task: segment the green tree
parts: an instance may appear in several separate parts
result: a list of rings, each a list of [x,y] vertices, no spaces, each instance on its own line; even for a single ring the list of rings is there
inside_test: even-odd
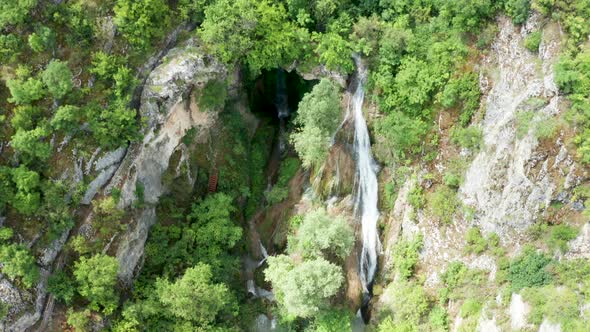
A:
[[[213,275],[210,266],[203,264],[199,264],[186,270],[183,276],[172,283],[170,281],[159,279],[156,283],[156,293],[160,302],[165,309],[168,316],[173,320],[179,319],[189,321],[194,323],[198,326],[206,326],[212,323],[220,312],[236,306],[235,300],[226,285],[213,283]]]
[[[27,78],[28,79],[20,78],[12,79],[7,81],[6,84],[9,89],[12,97],[7,100],[18,105],[29,104],[40,99],[45,95],[45,91],[43,83],[39,80],[31,77]]]
[[[56,130],[60,130],[69,133],[73,132],[79,124],[82,114],[82,112],[79,107],[71,105],[61,105],[56,111],[53,117],[50,122],[51,126]]]
[[[135,141],[138,137],[138,126],[136,120],[136,111],[127,107],[125,101],[121,100],[117,100],[106,108],[92,107],[87,108],[86,113],[89,119],[90,128],[94,137],[102,147],[111,148],[116,148],[129,141]]]
[[[8,63],[16,60],[17,57],[21,49],[22,43],[20,39],[14,34],[2,34],[0,37],[0,62],[4,63]]]
[[[35,262],[35,259],[26,247],[15,244],[0,245],[0,260],[3,264],[2,271],[5,275],[14,280],[14,279],[19,278],[23,285],[29,288],[34,287],[40,276],[38,267]]]
[[[327,214],[324,209],[317,209],[306,214],[303,221],[298,230],[296,236],[289,241],[290,250],[294,252],[302,252],[305,257],[321,257],[324,252],[331,253],[343,259],[348,256],[354,244],[354,232],[346,220],[339,216],[333,217]]]
[[[247,64],[252,74],[256,75],[263,69],[275,68],[291,62],[299,57],[302,47],[309,36],[302,30],[298,28],[287,19],[285,10],[282,4],[277,4],[267,0],[258,1],[252,0],[239,0],[235,1],[221,0],[209,5],[205,10],[205,19],[200,28],[199,34],[203,40],[220,59],[224,62],[233,64],[239,62]]]
[[[511,282],[512,290],[516,292],[527,287],[541,286],[549,284],[552,280],[552,276],[545,268],[553,261],[542,253],[537,252],[531,247],[527,247],[522,254],[515,258],[510,264],[508,268],[508,274],[507,279]]]
[[[55,47],[56,39],[55,33],[48,27],[44,26],[41,26],[34,32],[29,35],[28,40],[28,44],[31,49],[35,52],[40,53]]]
[[[11,139],[11,145],[15,150],[24,155],[25,160],[29,161],[33,159],[37,159],[44,161],[50,157],[51,153],[51,147],[49,142],[43,141],[50,133],[45,126],[40,126],[30,130],[17,130]]]
[[[70,70],[67,65],[67,62],[63,62],[59,60],[52,60],[47,66],[45,70],[41,75],[43,81],[47,87],[48,90],[55,98],[60,99],[70,92],[73,86],[72,81],[72,74]]]
[[[316,85],[315,85],[311,92],[305,95],[299,104],[298,108],[297,115],[294,121],[300,128],[294,133],[293,132],[291,139],[305,167],[309,167],[321,163],[326,157],[330,142],[329,141],[331,136],[339,124],[340,118],[340,101],[338,87],[328,79],[323,79]]]
[[[290,315],[302,317],[310,317],[319,313],[322,308],[326,308],[328,299],[336,294],[342,285],[344,278],[342,274],[341,268],[329,262],[322,258],[304,262],[298,265],[293,265],[288,257],[284,256],[279,256],[275,257],[269,257],[268,262],[269,266],[265,271],[265,279],[273,284],[273,288],[277,294],[277,298]]]
[[[104,313],[109,314],[113,312],[118,306],[118,296],[116,292],[118,261],[113,257],[102,254],[97,254],[89,258],[81,256],[79,261],[75,263],[74,270],[74,276],[78,286],[77,291],[90,302],[89,308],[97,311],[101,308]]]
[[[114,20],[121,32],[130,43],[140,48],[146,48],[152,43],[154,39],[162,36],[169,24],[170,20],[170,9],[165,1],[161,0],[117,0],[116,4],[114,8],[115,16]]]
[[[20,0],[16,1],[10,0],[0,0],[0,29],[4,29],[7,25],[13,25],[21,23],[27,18],[29,13],[33,8],[37,6],[38,0]]]
[[[429,305],[428,304],[428,298],[424,290],[424,288],[414,282],[402,280],[389,284],[385,292],[388,298],[392,299],[390,308],[393,314],[395,322],[406,323],[417,327],[422,317],[427,313]]]
[[[328,69],[344,73],[351,73],[354,69],[354,64],[351,57],[352,53],[352,46],[349,41],[338,34],[333,32],[326,33],[313,35],[318,43],[315,51],[319,56],[320,62],[325,64],[327,69]]]
[[[507,15],[511,17],[513,22],[516,24],[521,24],[525,22],[528,17],[530,10],[530,0],[507,0],[505,3],[505,8]]]
[[[22,165],[17,168],[12,169],[12,180],[15,184],[17,190],[12,201],[12,206],[21,213],[28,215],[32,215],[39,209],[41,202],[40,193],[38,190],[40,183],[40,178],[39,173],[29,170],[26,166]]]
[[[64,271],[58,271],[50,276],[49,275],[47,287],[48,291],[52,294],[59,300],[66,304],[70,304],[75,294],[75,286],[72,279],[66,275]]]
[[[12,169],[9,167],[0,165],[0,211],[2,211],[6,204],[12,202],[15,192],[14,185],[12,181]]]
[[[23,130],[28,130],[33,129],[36,123],[36,119],[40,117],[42,111],[37,107],[26,105],[21,106],[17,106],[13,111],[13,116],[11,122],[12,127],[16,130],[22,129]]]

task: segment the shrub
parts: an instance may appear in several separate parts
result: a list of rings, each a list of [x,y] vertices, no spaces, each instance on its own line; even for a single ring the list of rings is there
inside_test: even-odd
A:
[[[164,34],[169,22],[169,16],[170,10],[166,1],[160,0],[142,0],[138,1],[132,0],[117,0],[114,10],[115,16],[114,20],[118,28],[128,41],[134,46],[145,49],[149,46],[154,39],[159,37]]]
[[[509,264],[508,269],[507,280],[511,282],[511,287],[514,292],[517,292],[522,289],[528,287],[542,286],[552,282],[552,277],[546,268],[553,261],[542,253],[537,252],[531,247],[527,247],[521,255],[517,257]]]
[[[305,261],[298,265],[294,265],[289,257],[282,255],[283,256],[269,257],[268,262],[268,268],[264,271],[266,280],[272,283],[277,296],[277,300],[284,306],[287,312],[291,315],[302,317],[310,317],[319,313],[321,309],[326,308],[328,299],[336,294],[344,281],[341,268],[321,258],[309,261]]]
[[[199,106],[208,110],[218,110],[224,107],[227,96],[227,87],[225,81],[216,80],[212,80],[207,82],[201,93],[199,100]]]
[[[39,279],[40,275],[38,267],[36,264],[35,259],[27,248],[16,244],[0,245],[0,262],[3,262],[2,273],[14,280],[19,277],[25,287],[30,288],[34,286]]]
[[[480,312],[482,308],[482,305],[480,300],[472,299],[468,299],[466,300],[465,300],[460,309],[460,315],[462,318],[466,318],[475,316],[479,315]]]
[[[107,314],[111,313],[118,307],[118,296],[115,289],[117,282],[117,272],[119,265],[117,259],[100,253],[90,258],[81,257],[79,261],[75,263],[74,274],[78,287],[78,292],[90,302],[89,308],[97,311],[102,308],[102,311]]]
[[[525,47],[530,51],[535,53],[538,52],[539,47],[542,37],[542,32],[540,31],[536,31],[531,33],[526,37],[524,41]]]
[[[424,207],[426,201],[422,187],[417,184],[411,188],[408,194],[408,200],[411,206],[415,209],[420,209]]]
[[[440,221],[447,224],[451,222],[455,213],[460,206],[460,202],[455,191],[445,186],[439,186],[429,197],[429,209],[430,213]]]
[[[15,25],[21,23],[26,20],[30,11],[37,6],[38,0],[22,0],[16,1],[6,0],[2,0],[0,3],[0,29],[3,29],[9,25]]]
[[[469,253],[481,254],[483,252],[487,249],[487,242],[481,234],[480,230],[476,227],[471,227],[468,231],[466,235],[466,243],[467,241],[466,251]]]
[[[72,74],[70,70],[67,65],[67,62],[63,62],[59,60],[52,60],[47,66],[41,75],[42,79],[48,90],[55,98],[59,99],[63,98],[66,94],[70,92],[73,86],[72,79]]]
[[[415,266],[419,259],[419,252],[422,248],[423,244],[423,238],[421,234],[412,239],[402,239],[393,247],[394,266],[396,271],[401,278],[406,279],[410,278],[413,275]]]
[[[541,324],[544,319],[548,319],[550,322],[561,323],[564,330],[571,331],[579,331],[571,327],[579,323],[574,321],[580,316],[578,296],[571,290],[567,288],[556,288],[553,284],[539,288],[530,288],[524,289],[522,293],[523,297],[531,306],[531,311],[528,315],[528,320],[535,325]]]
[[[443,181],[445,185],[454,189],[458,189],[462,181],[462,177],[459,175],[453,172],[448,172],[443,175]]]
[[[75,332],[87,332],[91,330],[90,327],[91,311],[87,309],[82,311],[75,311],[70,308],[67,313],[67,324],[74,328]]]
[[[347,221],[340,217],[335,217],[328,215],[324,209],[317,209],[306,214],[297,232],[296,236],[289,241],[289,251],[302,253],[304,257],[321,257],[323,253],[331,253],[343,259],[348,256],[354,244],[354,233]]]
[[[303,167],[309,168],[313,166],[321,164],[325,159],[327,155],[330,142],[330,137],[338,125],[340,116],[340,106],[338,89],[332,82],[327,79],[322,79],[313,89],[312,91],[304,96],[299,105],[296,117],[294,121],[299,127],[297,131],[291,135],[291,140],[303,163]]]
[[[273,205],[281,202],[287,198],[289,194],[289,192],[288,188],[276,186],[275,186],[269,191],[265,192],[265,197],[269,205]]]
[[[505,5],[506,14],[511,17],[514,24],[520,24],[524,23],[527,19],[529,15],[530,7],[530,0],[508,0],[504,3]]]
[[[72,279],[66,275],[63,271],[58,271],[50,276],[49,275],[47,287],[48,291],[52,294],[59,300],[66,304],[70,304],[74,296],[75,286]]]
[[[351,324],[351,316],[348,310],[331,309],[318,315],[314,321],[313,326],[313,331],[320,332],[350,331],[352,327]]]
[[[549,247],[554,250],[559,250],[564,253],[568,248],[567,243],[577,237],[580,231],[576,228],[568,225],[560,224],[555,226],[551,227],[550,232],[550,236],[548,242]]]
[[[477,151],[481,147],[483,140],[483,133],[481,129],[477,127],[470,127],[464,128],[458,127],[460,128],[454,127],[451,132],[451,142],[458,145],[463,148]]]
[[[420,322],[422,317],[426,314],[429,306],[428,303],[428,298],[422,286],[410,281],[400,280],[401,281],[390,283],[384,293],[389,295],[387,297],[392,299],[391,304],[391,311],[393,312],[394,322],[399,323],[407,323],[413,326],[417,326]]]

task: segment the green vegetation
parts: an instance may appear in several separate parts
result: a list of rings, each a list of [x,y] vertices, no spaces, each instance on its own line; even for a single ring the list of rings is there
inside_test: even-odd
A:
[[[428,208],[431,214],[441,222],[444,224],[448,224],[451,223],[455,214],[460,207],[461,203],[457,196],[456,192],[450,188],[445,186],[440,186],[435,189],[435,191],[429,195],[427,200],[429,204]]]
[[[391,249],[392,239],[399,234],[397,210],[388,216],[405,181],[413,183],[407,196],[416,224],[418,234],[425,234],[433,220],[440,222],[442,239],[457,232],[449,225],[462,210],[473,226],[483,222],[472,207],[463,207],[458,196],[469,156],[484,148],[480,103],[486,85],[479,75],[495,79],[495,62],[483,62],[498,31],[497,16],[507,14],[514,24],[524,24],[534,9],[547,17],[538,31],[530,32],[521,46],[538,53],[542,37],[553,38],[557,32],[555,21],[564,29],[562,55],[555,67],[555,81],[568,102],[560,103],[560,115],[546,116],[547,95],[531,98],[519,104],[514,130],[518,139],[530,134],[540,141],[536,151],[553,159],[557,132],[564,148],[576,147],[580,162],[590,163],[590,54],[587,43],[590,26],[590,4],[585,0],[448,0],[374,0],[352,1],[320,0],[142,0],[76,1],[0,0],[0,273],[18,289],[26,308],[35,301],[29,295],[42,279],[39,264],[53,272],[47,280],[47,289],[57,301],[52,329],[132,331],[251,331],[253,318],[272,314],[287,331],[350,331],[355,283],[347,278],[353,271],[356,226],[348,217],[346,204],[336,204],[326,211],[320,199],[313,198],[296,205],[294,187],[318,176],[335,138],[339,146],[336,165],[339,180],[355,176],[347,161],[353,156],[350,118],[336,134],[349,97],[338,84],[358,81],[352,54],[357,52],[366,68],[364,109],[380,171],[381,216],[378,222],[392,270],[377,277],[373,290],[384,310],[372,313],[376,331],[448,331],[453,324],[450,317],[463,317],[459,330],[473,331],[481,313],[492,314],[504,325],[496,295],[520,292],[531,305],[530,323],[537,325],[544,319],[560,323],[563,331],[583,330],[589,324],[579,311],[589,295],[590,266],[587,260],[568,260],[568,245],[579,233],[578,202],[590,199],[582,164],[570,173],[577,184],[569,203],[552,204],[530,232],[533,246],[515,257],[510,240],[493,234],[483,235],[477,227],[466,230],[464,248],[470,266],[475,255],[491,254],[498,265],[496,284],[489,280],[489,273],[453,261],[447,267],[421,263],[421,249],[434,247],[419,235],[406,239],[408,228]],[[94,168],[106,153],[124,146],[132,158],[159,128],[153,118],[168,119],[167,109],[176,93],[150,110],[140,103],[152,95],[144,91],[154,67],[171,61],[169,49],[187,44],[189,65],[221,67],[225,73],[213,78],[213,72],[200,71],[185,91],[178,91],[187,105],[194,101],[216,121],[211,128],[198,127],[179,130],[183,144],[175,148],[162,177],[163,197],[153,203],[152,179],[142,177],[155,165],[124,165],[87,207],[79,205],[87,188],[101,171]],[[280,157],[272,150],[280,130],[271,114],[276,81],[269,85],[264,78],[279,67],[288,72],[287,86],[292,118],[281,123],[290,140]],[[113,256],[128,244],[141,247],[145,235],[148,239],[132,284],[118,280],[119,260]],[[249,227],[254,228],[272,256],[251,274],[244,271],[241,258],[249,256],[258,239]],[[244,290],[245,276],[276,295],[276,303],[248,295]],[[0,303],[0,317],[7,328],[21,315],[20,309]],[[66,240],[57,263],[46,261],[59,238]],[[148,231],[136,224],[154,209],[156,221]],[[309,80],[311,90],[292,87],[295,72]],[[209,193],[207,184],[212,173],[218,176],[217,193]],[[135,174],[140,178],[130,191],[119,186]],[[547,176],[565,176],[565,170],[554,168]],[[258,107],[255,94],[264,95],[265,105]],[[433,270],[438,273],[440,284],[431,284]],[[570,195],[570,180],[563,189]],[[423,174],[418,182],[410,174]]]
[[[577,135],[574,140],[578,148],[578,155],[583,163],[590,163],[590,128],[590,121],[586,111],[589,100],[588,96],[590,92],[590,74],[587,73],[590,66],[590,52],[584,49],[575,56],[566,56],[562,57],[555,67],[555,81],[558,85],[561,91],[567,95],[572,102],[571,110],[569,112],[570,121],[580,128],[576,132]]]
[[[536,252],[532,247],[527,247],[522,254],[509,263],[507,271],[507,279],[511,284],[512,290],[516,292],[527,287],[541,286],[549,284],[552,280],[551,274],[547,271],[547,267],[552,261],[551,259],[542,253]]]
[[[105,255],[98,254],[89,258],[83,257],[75,264],[74,271],[75,280],[78,285],[78,292],[90,302],[89,308],[96,311],[101,310],[108,314],[112,313],[118,307],[118,296],[115,289],[117,282],[117,271],[119,266],[116,258]]]
[[[542,37],[542,31],[535,31],[531,33],[525,38],[524,44],[525,42],[525,47],[530,51],[536,53],[538,52],[540,43],[541,43]]]
[[[332,254],[344,260],[349,254],[354,244],[354,234],[352,229],[346,220],[341,217],[335,217],[328,215],[324,209],[319,209],[307,213],[298,228],[296,235],[289,240],[289,250],[292,252],[298,252],[309,258],[320,257],[324,254]]]
[[[298,158],[287,158],[282,161],[279,169],[277,181],[270,191],[265,192],[265,196],[268,203],[271,205],[279,203],[283,201],[288,197],[289,191],[289,182],[302,165]]]
[[[419,257],[419,251],[421,250],[423,243],[422,236],[418,235],[412,240],[403,239],[398,242],[393,249],[394,257],[394,264],[395,270],[400,277],[404,279],[407,279],[413,275],[415,266],[417,264]]]
[[[47,66],[46,70],[41,74],[42,82],[46,85],[48,90],[55,98],[60,99],[64,97],[68,93],[72,90],[72,74],[66,63],[62,62],[58,60],[52,60]]]
[[[322,79],[313,89],[311,92],[305,95],[299,104],[297,115],[294,122],[301,128],[291,135],[291,140],[302,161],[304,167],[308,168],[321,164],[327,156],[331,135],[338,125],[340,120],[340,105],[338,89],[336,85],[327,79]]]
[[[266,280],[272,283],[278,300],[282,304],[289,315],[304,317],[309,317],[319,313],[321,309],[326,308],[328,304],[327,300],[334,295],[341,287],[344,280],[341,268],[321,257],[295,265],[288,256],[281,256],[269,257],[268,262],[269,266],[265,271]]]

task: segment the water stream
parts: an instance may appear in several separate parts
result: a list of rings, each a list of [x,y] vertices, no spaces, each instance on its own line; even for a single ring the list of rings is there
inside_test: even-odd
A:
[[[373,158],[369,133],[362,109],[364,98],[364,85],[366,77],[366,70],[360,58],[355,54],[354,58],[357,69],[357,85],[353,94],[351,104],[355,130],[354,141],[354,148],[356,156],[357,178],[357,189],[355,205],[356,214],[360,217],[362,229],[362,250],[360,258],[360,278],[363,286],[364,302],[368,302],[371,292],[372,285],[377,267],[377,260],[381,247],[377,226],[377,221],[379,217],[379,212],[377,207],[378,199],[378,187],[377,176],[378,168]]]

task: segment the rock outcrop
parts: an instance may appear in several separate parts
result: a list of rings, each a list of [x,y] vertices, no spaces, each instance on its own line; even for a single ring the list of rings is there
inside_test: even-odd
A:
[[[152,71],[145,84],[141,98],[140,115],[145,119],[144,140],[130,146],[123,160],[105,190],[109,191],[116,187],[121,189],[120,208],[129,208],[136,199],[136,186],[144,186],[143,207],[138,209],[132,208],[132,219],[127,231],[120,241],[117,252],[117,258],[120,264],[119,277],[125,283],[129,284],[142,255],[149,228],[156,222],[155,206],[160,196],[168,190],[162,182],[162,174],[168,170],[170,158],[179,147],[186,132],[192,128],[197,128],[198,135],[205,136],[206,130],[214,124],[216,118],[215,113],[199,109],[192,90],[202,87],[210,80],[225,80],[227,76],[226,69],[209,56],[205,55],[194,41],[189,41],[186,45],[172,50],[162,60],[162,64]],[[119,156],[113,152],[113,156],[100,158],[96,163],[96,167],[104,167],[107,172],[112,166],[106,166]]]

